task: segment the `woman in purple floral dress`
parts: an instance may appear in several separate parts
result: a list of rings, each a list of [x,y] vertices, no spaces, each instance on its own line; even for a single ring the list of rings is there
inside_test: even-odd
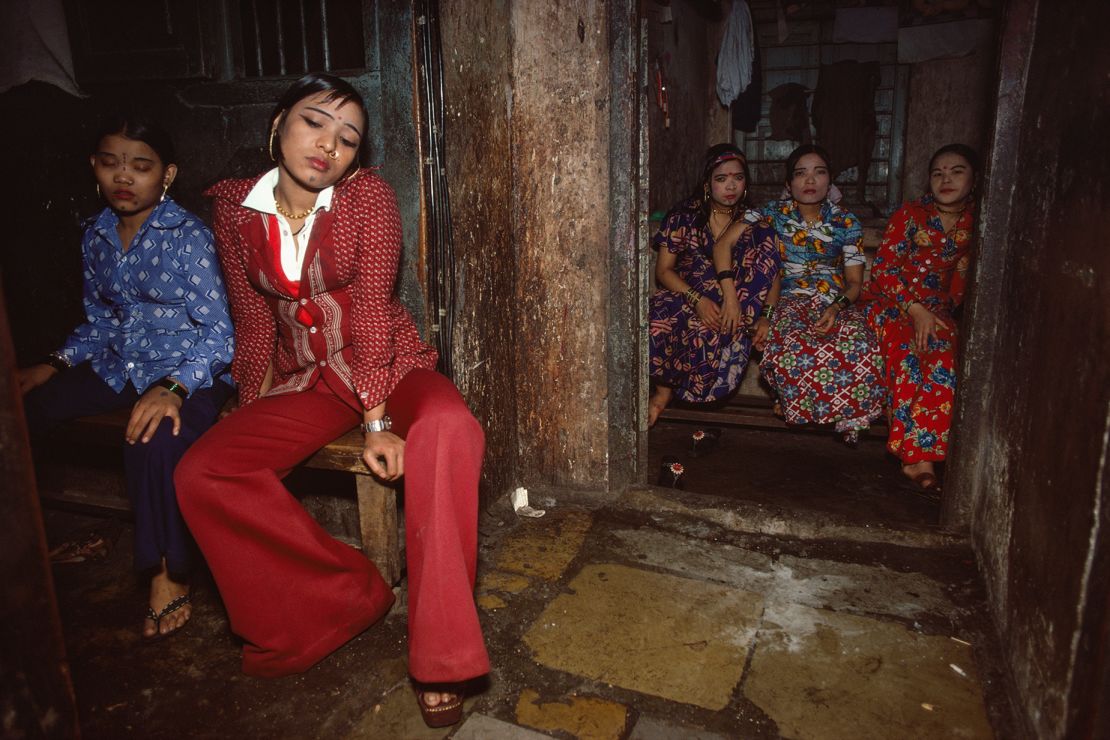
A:
[[[737,388],[747,365],[752,344],[749,332],[758,317],[780,265],[772,228],[746,208],[747,163],[742,151],[730,144],[717,144],[706,153],[701,191],[671,209],[651,244],[659,252],[655,273],[660,289],[650,298],[649,367],[654,388],[649,404],[648,426],[652,425],[674,396],[685,402],[709,402],[723,399]]]

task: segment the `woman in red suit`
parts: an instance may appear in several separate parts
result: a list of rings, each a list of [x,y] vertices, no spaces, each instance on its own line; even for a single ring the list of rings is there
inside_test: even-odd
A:
[[[367,114],[361,96],[345,81],[325,75],[308,75],[294,84],[279,101],[270,120],[270,153],[277,167],[251,180],[225,180],[211,188],[215,234],[239,341],[232,367],[241,405],[193,445],[175,474],[181,509],[214,574],[234,629],[245,641],[242,670],[251,675],[280,676],[305,671],[382,617],[395,599],[389,586],[362,553],[328,536],[280,483],[285,473],[326,444],[360,423],[365,433],[364,461],[377,476],[392,481],[404,475],[410,668],[426,723],[452,725],[461,715],[462,682],[488,673],[489,663],[473,599],[476,563],[477,489],[484,444],[484,434],[451,381],[434,371],[436,352],[421,341],[414,323],[393,292],[402,239],[394,193],[381,178],[358,165],[366,149]]]

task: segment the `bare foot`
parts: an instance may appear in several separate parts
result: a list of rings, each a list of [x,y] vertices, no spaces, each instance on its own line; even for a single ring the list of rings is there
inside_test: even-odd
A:
[[[151,609],[157,614],[173,601],[189,593],[189,584],[174,581],[170,576],[167,569],[165,560],[163,559],[160,571],[152,577],[149,602]],[[144,619],[142,634],[145,638],[152,638],[159,634],[166,634],[181,628],[191,618],[191,604],[185,605],[165,616],[156,624],[154,620],[149,618]]]
[[[421,692],[420,696],[425,705],[429,707],[436,707],[442,703],[445,704],[454,701],[458,696],[457,694],[441,692]]]
[[[921,461],[919,462],[902,466],[902,471],[904,475],[924,490],[934,489],[938,487],[938,482],[935,473],[935,467],[931,461]]]
[[[669,403],[673,395],[673,390],[666,386],[658,385],[649,400],[648,413],[648,428],[652,427],[656,422],[659,416]]]
[[[462,688],[462,684],[432,684],[422,687],[414,683],[422,716],[427,725],[434,728],[445,727],[455,724],[460,721],[463,707],[462,700],[464,695],[459,691],[450,691],[454,687]]]

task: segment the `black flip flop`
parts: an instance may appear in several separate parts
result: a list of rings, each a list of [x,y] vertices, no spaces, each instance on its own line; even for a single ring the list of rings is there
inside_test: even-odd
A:
[[[161,620],[187,605],[191,604],[192,596],[191,592],[178,597],[170,602],[159,612],[155,613],[152,607],[148,607],[146,617],[154,622],[156,633],[151,636],[143,636],[143,640],[147,643],[155,643],[178,633],[185,628],[191,620],[191,618],[177,628],[165,633],[160,633],[160,624]]]

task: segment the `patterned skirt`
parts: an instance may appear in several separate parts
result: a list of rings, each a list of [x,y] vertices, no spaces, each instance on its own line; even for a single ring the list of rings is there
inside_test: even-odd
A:
[[[688,305],[682,295],[669,290],[660,290],[651,297],[649,313],[649,371],[653,379],[672,388],[677,399],[687,402],[707,402],[721,400],[738,387],[749,359],[752,341],[744,327],[729,336],[708,328]],[[717,295],[706,290],[710,298],[717,300]]]
[[[835,424],[838,432],[865,430],[881,413],[885,396],[880,349],[863,312],[854,306],[844,309],[838,315],[832,330],[826,334],[818,334],[813,328],[828,304],[821,296],[784,296],[779,302],[776,315],[760,365],[761,372],[777,397],[788,424]]]

